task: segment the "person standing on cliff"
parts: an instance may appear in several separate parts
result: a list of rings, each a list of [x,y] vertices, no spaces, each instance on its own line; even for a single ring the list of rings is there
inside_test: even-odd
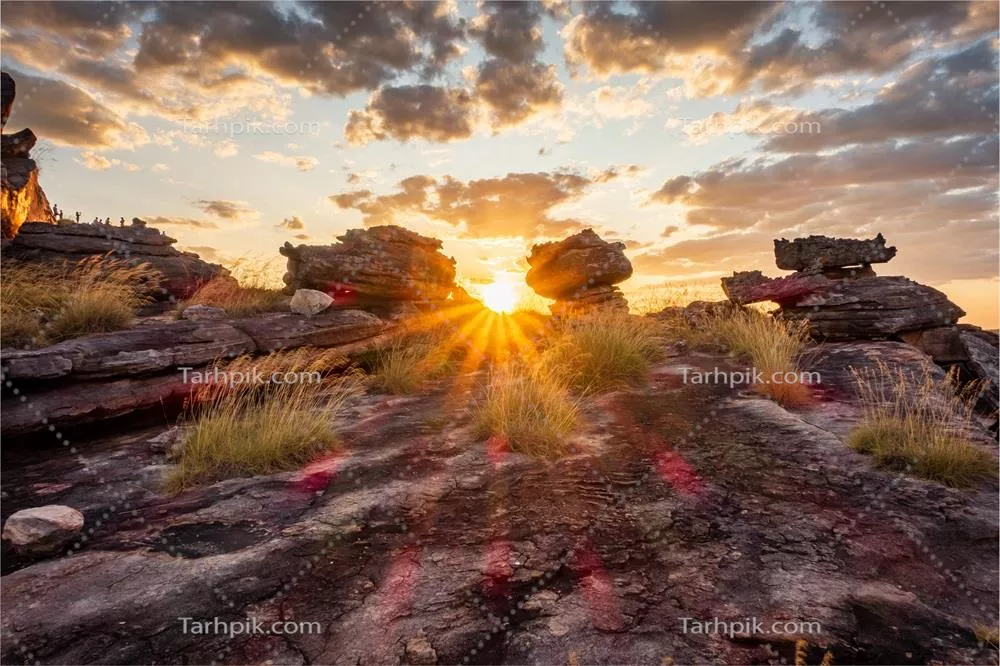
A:
[[[80,224],[80,219],[81,215],[80,211],[76,211],[75,214],[76,223]]]

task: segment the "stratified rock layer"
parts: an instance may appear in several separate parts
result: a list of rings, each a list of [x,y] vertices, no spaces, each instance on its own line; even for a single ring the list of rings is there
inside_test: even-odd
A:
[[[108,225],[74,224],[70,223],[57,225],[29,223],[22,227],[17,235],[4,249],[4,258],[55,263],[69,262],[74,263],[94,257],[108,257],[121,260],[131,265],[147,264],[161,275],[161,295],[188,298],[200,285],[215,277],[229,276],[229,272],[221,266],[203,261],[195,253],[179,251],[171,246],[177,241],[153,228],[142,226],[117,227]]]
[[[561,241],[534,245],[527,260],[530,267],[526,277],[527,284],[544,297],[556,299],[557,303],[551,309],[555,315],[575,314],[599,308],[623,311],[629,310],[627,302],[616,285],[632,276],[632,265],[624,253],[625,243],[604,241],[590,228]]]
[[[13,238],[27,221],[50,223],[55,221],[51,207],[39,183],[37,166],[34,160],[27,157],[4,158],[0,178],[0,234],[5,239]]]
[[[886,247],[884,237],[879,233],[875,238],[866,240],[837,238],[822,236],[811,236],[790,241],[783,239],[774,241],[776,261],[778,268],[789,270],[817,270],[855,266],[867,266],[873,263],[886,263],[896,255],[896,247]]]
[[[363,229],[353,229],[338,238],[339,244],[320,246],[301,245],[294,247],[288,242],[279,250],[288,260],[284,280],[288,294],[304,287],[336,295],[337,304],[353,302],[392,302],[396,301],[437,302],[446,300],[455,287],[455,261],[440,252],[442,245],[440,240],[429,238],[395,225],[387,225]]]

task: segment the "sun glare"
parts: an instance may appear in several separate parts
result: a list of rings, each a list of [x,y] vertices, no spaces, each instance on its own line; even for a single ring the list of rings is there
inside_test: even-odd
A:
[[[486,307],[495,312],[502,313],[509,313],[513,311],[517,302],[518,296],[517,292],[513,284],[508,281],[498,277],[491,284],[480,286],[480,291],[483,303]]]

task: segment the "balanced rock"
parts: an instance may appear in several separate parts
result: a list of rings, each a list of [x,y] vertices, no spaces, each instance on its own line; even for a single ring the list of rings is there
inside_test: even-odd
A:
[[[0,158],[6,159],[22,157],[28,157],[37,140],[32,130],[26,128],[14,134],[3,135],[0,138]]]
[[[229,272],[220,265],[205,262],[194,253],[180,251],[172,247],[176,240],[151,227],[118,227],[107,225],[77,224],[49,224],[27,223],[22,226],[16,236],[4,249],[4,259],[47,262],[55,264],[74,263],[93,258],[116,258],[130,265],[146,264],[160,275],[160,290],[155,290],[150,296],[187,298],[205,282],[216,277],[228,276]]]
[[[829,340],[884,339],[898,336],[905,332],[953,324],[966,313],[952,302],[940,291],[901,277],[868,277],[852,280],[832,282],[829,287],[783,302],[781,312],[784,317],[794,320],[808,319],[813,336]]]
[[[3,528],[2,538],[10,543],[16,552],[32,555],[44,555],[58,552],[76,538],[80,533],[84,524],[84,517],[78,510],[62,505],[48,505],[18,511],[10,515]]]
[[[632,265],[624,253],[625,243],[604,241],[591,229],[587,229],[560,241],[534,245],[527,260],[530,267],[526,277],[527,284],[538,294],[559,301],[553,308],[553,314],[566,314],[597,308],[628,311],[628,303],[615,285],[629,278],[632,274]]]
[[[896,247],[886,247],[884,237],[879,233],[875,238],[866,240],[834,238],[818,235],[793,240],[777,239],[773,242],[777,266],[781,269],[803,271],[807,270],[812,271],[858,266],[867,267],[873,263],[884,263],[890,261],[896,254]]]
[[[310,316],[321,312],[330,306],[333,302],[334,298],[322,291],[310,289],[298,289],[291,299],[289,307],[292,312],[303,315]]]
[[[338,302],[350,303],[354,301],[380,303],[406,301],[431,303],[445,301],[455,287],[455,261],[440,252],[442,245],[440,240],[429,238],[395,225],[385,225],[362,229],[353,229],[338,237],[339,243],[322,246],[301,245],[294,247],[288,242],[278,251],[287,258],[287,271],[284,277],[287,294],[305,288],[336,294]]]
[[[54,215],[38,179],[39,170],[35,161],[30,158],[30,152],[36,141],[34,133],[29,129],[24,129],[19,132],[0,137],[0,155],[3,161],[0,171],[0,236],[5,239],[13,238],[24,223],[29,221],[55,223]],[[13,78],[4,71],[0,76],[0,95],[2,99],[2,125],[5,126],[12,109],[15,96],[15,84]]]
[[[0,128],[5,126],[10,115],[15,97],[16,87],[14,80],[9,73],[3,71],[0,75]]]

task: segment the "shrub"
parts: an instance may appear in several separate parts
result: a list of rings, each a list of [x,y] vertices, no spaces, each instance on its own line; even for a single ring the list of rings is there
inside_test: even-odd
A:
[[[721,342],[734,354],[747,360],[765,377],[765,382],[755,385],[755,390],[787,406],[803,405],[810,400],[809,386],[796,382],[780,383],[770,381],[773,376],[797,373],[800,359],[809,342],[807,321],[794,322],[774,317],[754,309],[735,309],[730,313],[708,317],[703,322],[703,334]]]
[[[542,354],[541,363],[559,373],[568,383],[584,391],[598,391],[625,384],[636,384],[648,377],[650,363],[658,357],[661,347],[658,329],[653,321],[625,314],[601,312],[568,321],[551,346]]]
[[[474,408],[474,425],[479,436],[499,436],[504,438],[512,450],[543,458],[555,458],[566,452],[565,438],[577,425],[579,418],[579,406],[571,397],[565,382],[536,366],[532,368],[509,365],[492,371],[483,395]]]
[[[187,436],[177,467],[166,479],[166,488],[171,492],[228,478],[268,474],[295,469],[322,452],[333,448],[339,443],[332,421],[341,411],[347,399],[356,392],[358,383],[353,375],[331,381],[260,386],[245,383],[234,387],[213,386],[206,394],[207,398],[196,402],[192,410],[194,421],[192,432]]]
[[[852,368],[862,406],[862,418],[848,437],[849,446],[873,456],[879,464],[898,469],[906,469],[919,476],[953,486],[968,486],[995,473],[997,463],[993,456],[970,441],[966,429],[974,428],[973,415],[974,405],[981,383],[973,382],[963,389],[958,388],[957,373],[951,372],[942,380],[937,380],[925,369],[921,378],[900,368],[893,371],[880,362],[876,367],[862,371]]]
[[[45,344],[89,334],[119,330],[131,324],[137,308],[148,301],[147,294],[159,284],[159,274],[146,265],[132,265],[105,256],[63,266],[32,265],[7,262],[2,270],[2,295],[0,299],[3,327],[0,337],[5,344]]]

